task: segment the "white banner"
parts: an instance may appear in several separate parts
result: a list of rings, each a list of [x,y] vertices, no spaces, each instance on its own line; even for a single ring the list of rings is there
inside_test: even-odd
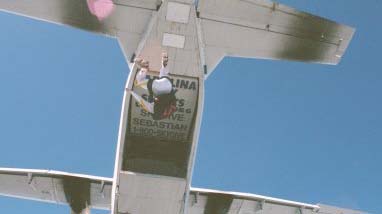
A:
[[[131,113],[129,129],[131,135],[151,138],[155,138],[160,140],[179,141],[187,141],[192,133],[191,132],[193,127],[194,117],[197,105],[198,89],[199,86],[197,78],[188,77],[173,75],[169,76],[172,81],[173,85],[177,91],[175,95],[177,99],[177,110],[168,118],[160,120],[153,120],[152,115],[144,110],[135,99],[131,99],[132,103],[131,108]],[[147,101],[148,97],[148,90],[140,86],[134,86],[133,91]],[[147,78],[153,78],[157,76],[152,73],[150,73]]]

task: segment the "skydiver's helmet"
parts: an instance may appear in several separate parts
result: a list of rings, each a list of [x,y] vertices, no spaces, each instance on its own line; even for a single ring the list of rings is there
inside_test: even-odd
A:
[[[172,93],[174,89],[171,81],[168,77],[162,77],[164,78],[156,79],[152,82],[152,91],[155,96],[158,96]]]

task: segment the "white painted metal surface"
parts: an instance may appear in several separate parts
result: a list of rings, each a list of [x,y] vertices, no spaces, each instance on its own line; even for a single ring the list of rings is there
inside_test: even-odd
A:
[[[185,36],[181,35],[165,33],[163,35],[163,39],[162,46],[167,47],[171,47],[176,48],[183,49],[185,44]]]
[[[63,204],[69,204],[69,203],[65,194],[63,182],[66,178],[75,178],[88,181],[90,184],[90,206],[93,208],[108,210],[110,206],[112,183],[113,179],[109,178],[94,176],[78,174],[49,170],[14,169],[6,168],[0,168],[0,195],[44,202]]]
[[[102,22],[99,22],[96,17],[92,16],[88,10],[86,0],[0,0],[0,10],[3,11],[25,16],[35,19],[41,20],[63,25],[68,25],[77,28],[118,38],[126,56],[126,60],[130,60],[134,53],[154,11],[158,2],[157,0],[147,0],[143,1],[139,0],[119,0],[115,6],[114,12],[106,19]],[[134,20],[133,23],[126,24],[127,20]]]
[[[153,213],[160,214],[179,213],[183,205],[183,201],[178,199],[183,199],[184,194],[186,187],[186,183],[185,179],[152,175],[142,174],[127,172],[122,172],[120,178],[119,194],[118,213]]]
[[[204,101],[204,79],[209,76],[216,66],[224,56],[236,56],[254,58],[291,60],[320,63],[337,64],[342,57],[354,33],[354,29],[266,0],[200,0],[197,9],[194,0],[114,0],[115,8],[112,14],[101,22],[88,11],[86,0],[0,0],[0,10],[54,23],[67,25],[117,38],[128,62],[131,70],[126,86],[122,107],[114,175],[113,179],[51,171],[12,169],[0,169],[0,194],[14,197],[58,203],[68,203],[68,198],[77,196],[75,188],[85,186],[91,200],[90,207],[110,209],[112,214],[184,214],[229,214],[233,213],[252,214],[256,213],[279,214],[308,214],[316,212],[330,214],[356,214],[361,213],[347,210],[290,201],[250,194],[191,188],[191,181],[199,135]],[[161,66],[160,55],[165,51],[169,56],[168,68],[176,86],[176,79],[190,82],[179,83],[185,88],[191,87],[193,92],[179,91],[177,115],[179,122],[175,116],[167,121],[154,121],[139,108],[130,96],[137,70],[132,61],[137,56],[149,61],[151,72],[157,73]],[[161,135],[167,131],[160,122],[188,126],[182,132],[178,131],[184,137],[178,138]],[[140,134],[139,129],[150,124],[154,126],[149,129],[151,134]],[[182,103],[190,109],[188,115],[180,110]],[[191,82],[196,82],[192,89]],[[143,90],[140,95],[145,95]]]
[[[199,188],[191,188],[191,192],[194,194],[200,194],[198,195],[205,194],[203,195],[215,194],[230,195],[234,197],[235,198],[239,198],[261,202],[268,203],[277,204],[285,206],[299,207],[303,207],[307,209],[316,210],[320,208],[318,205],[315,205],[304,203],[281,199],[258,195],[249,193],[243,193],[235,192],[223,191],[207,189]]]
[[[365,212],[354,210],[347,209],[341,208],[336,207],[327,205],[319,204],[318,205],[320,208],[318,212],[320,214],[324,214],[328,213],[333,214],[365,214]]]
[[[62,179],[67,176],[82,179],[88,179],[92,181],[91,189],[92,187],[91,195],[92,201],[91,207],[99,209],[108,209],[111,202],[111,188],[112,178],[108,178],[47,170],[18,169],[0,168],[0,189],[1,195],[6,196],[51,203],[68,204],[64,194],[62,183]],[[215,204],[215,207],[227,207],[226,213],[231,213],[254,214],[258,213],[279,214],[313,213],[324,214],[361,214],[365,212],[339,208],[320,204],[316,205],[280,199],[247,193],[232,192],[198,188],[190,188],[191,193],[187,209],[189,214],[205,214],[207,209],[211,209],[211,200],[221,204]],[[130,206],[130,213],[172,213],[172,209],[178,209],[183,204],[176,200],[183,192],[185,184],[184,179],[170,178],[159,176],[125,172],[120,179],[130,182],[122,182],[120,196],[125,203],[119,205],[121,210],[127,211]],[[148,187],[148,191],[141,191],[141,186]],[[173,189],[174,191],[168,193],[167,189]],[[162,208],[168,204],[172,205],[167,207],[163,210]],[[147,206],[147,204],[152,204],[152,206]],[[125,194],[126,192],[134,194]],[[167,202],[171,200],[171,204]]]
[[[221,0],[217,1],[205,0],[199,0],[198,11],[200,16],[205,47],[206,64],[208,68],[208,76],[224,56],[231,56],[255,58],[268,59],[278,59],[309,62],[316,63],[335,64],[339,63],[353,36],[354,29],[313,15],[298,11],[289,7],[267,0]]]
[[[166,20],[169,21],[181,23],[186,24],[188,23],[190,17],[191,5],[178,3],[176,2],[169,2],[167,11]]]

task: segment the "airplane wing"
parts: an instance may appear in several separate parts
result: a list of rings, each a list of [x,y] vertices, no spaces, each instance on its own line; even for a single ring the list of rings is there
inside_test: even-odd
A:
[[[0,168],[0,195],[17,198],[60,204],[66,204],[75,207],[82,203],[88,204],[92,208],[110,210],[112,183],[112,178],[107,178],[46,170],[16,169],[4,168]],[[324,205],[315,205],[250,194],[246,193],[228,192],[197,188],[191,188],[188,206],[187,210],[189,214],[223,214],[234,213],[257,214],[261,211],[268,214],[366,214],[365,212],[350,210]]]
[[[214,190],[197,188],[191,188],[188,211],[189,214],[227,214],[232,213],[255,214],[260,214],[264,213],[269,214],[366,214],[365,212],[357,211],[319,204],[315,205],[291,201],[274,198],[251,194],[243,193],[218,191]]]
[[[204,49],[205,66],[207,66],[207,75],[209,75],[224,56],[232,56],[267,59],[300,61],[307,62],[330,64],[338,64],[342,57],[350,42],[355,30],[350,27],[338,24],[332,21],[299,11],[283,5],[267,0],[200,0],[198,5],[199,23],[200,33],[203,40],[201,45]]]
[[[128,62],[132,59],[150,21],[153,13],[161,3],[161,0],[114,0],[114,9],[108,18],[102,21],[98,20],[91,12],[87,4],[87,0],[0,0],[0,11],[7,12],[57,24],[66,25],[81,29],[98,33],[118,38],[126,58]]]
[[[0,195],[5,196],[24,199],[61,204],[66,204],[72,206],[81,206],[80,203],[84,203],[89,205],[93,208],[100,209],[109,210],[111,204],[112,178],[107,178],[68,173],[55,171],[45,170],[15,169],[0,168]]]

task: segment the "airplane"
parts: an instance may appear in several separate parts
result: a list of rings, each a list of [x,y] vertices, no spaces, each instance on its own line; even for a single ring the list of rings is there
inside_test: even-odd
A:
[[[227,56],[279,60],[285,60],[336,65],[340,62],[355,32],[353,28],[267,0],[117,0],[109,1],[112,5],[98,17],[96,7],[89,8],[89,2],[98,0],[0,0],[1,11],[57,24],[64,25],[112,37],[118,40],[130,69],[123,100],[113,178],[109,178],[46,170],[0,168],[0,195],[44,202],[69,205],[72,214],[89,214],[92,209],[110,210],[111,214],[312,214],[360,214],[364,212],[318,204],[310,204],[246,193],[231,192],[191,187],[191,183],[203,111],[204,95],[204,82],[223,58]],[[139,69],[134,61],[138,56],[150,62],[150,78],[156,78],[161,67],[160,54],[165,51],[169,57],[168,65],[172,82],[177,91],[177,111],[168,118],[155,120],[132,98],[131,91],[143,97],[146,92],[135,85],[134,81]]]

